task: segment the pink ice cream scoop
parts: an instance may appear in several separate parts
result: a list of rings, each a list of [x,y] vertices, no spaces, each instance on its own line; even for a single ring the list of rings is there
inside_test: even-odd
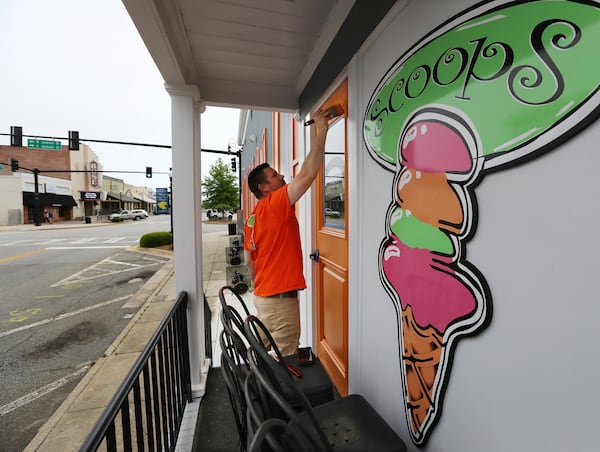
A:
[[[416,322],[423,327],[432,326],[442,334],[444,333],[451,322],[470,315],[476,309],[476,300],[474,296],[452,268],[436,261],[446,260],[446,265],[450,261],[434,255],[428,250],[408,247],[401,242],[397,237],[392,235],[390,242],[385,249],[383,256],[383,270],[388,280],[400,297],[401,309],[406,309],[407,305],[411,305]]]
[[[404,136],[401,147],[401,162],[403,166],[412,168],[431,173],[469,173],[473,166],[471,155],[465,142],[459,133],[449,125],[434,121],[419,121],[410,127]]]

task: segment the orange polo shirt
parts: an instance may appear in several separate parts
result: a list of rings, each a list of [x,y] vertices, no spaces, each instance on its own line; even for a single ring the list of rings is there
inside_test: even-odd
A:
[[[244,247],[250,254],[255,266],[254,293],[259,296],[265,297],[293,290],[298,290],[306,288],[306,284],[303,273],[302,254],[299,227],[294,207],[290,206],[287,191],[287,184],[259,201],[244,225]]]

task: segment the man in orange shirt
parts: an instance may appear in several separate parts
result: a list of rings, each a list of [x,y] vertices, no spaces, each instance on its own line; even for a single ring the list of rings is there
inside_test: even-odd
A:
[[[302,253],[298,222],[296,218],[294,205],[313,183],[322,164],[330,112],[319,110],[314,117],[313,133],[310,150],[297,176],[287,185],[283,177],[266,163],[257,166],[248,175],[249,188],[259,200],[244,226],[244,245],[248,267],[254,282],[254,303],[261,321],[267,326],[283,356],[295,354],[299,345],[300,329],[300,319],[298,301],[298,291],[306,288],[303,272]]]

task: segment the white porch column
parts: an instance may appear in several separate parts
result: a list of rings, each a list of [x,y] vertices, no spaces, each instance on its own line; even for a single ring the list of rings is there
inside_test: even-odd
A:
[[[200,133],[201,125],[200,116],[204,109],[197,87],[186,85],[167,85],[166,89],[171,97],[172,120],[173,224],[175,264],[175,285],[177,293],[185,290],[188,295],[188,321],[192,392],[194,397],[203,396],[205,380],[201,374],[206,355],[206,346],[204,336],[204,299],[202,275],[202,244],[201,199],[201,152]]]

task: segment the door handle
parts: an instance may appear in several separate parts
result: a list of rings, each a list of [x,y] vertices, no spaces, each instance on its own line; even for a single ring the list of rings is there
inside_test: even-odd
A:
[[[314,261],[317,262],[319,262],[319,249],[315,249],[314,252],[309,255],[309,258]]]

